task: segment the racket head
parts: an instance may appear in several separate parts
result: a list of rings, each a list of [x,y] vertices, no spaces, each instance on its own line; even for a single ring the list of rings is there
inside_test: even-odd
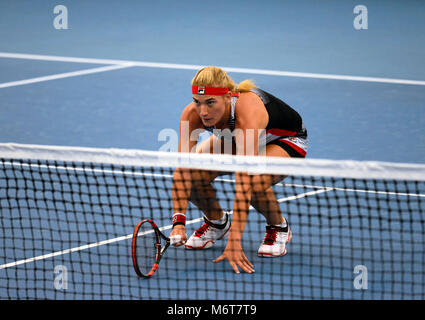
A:
[[[137,224],[133,232],[132,247],[132,257],[134,269],[138,276],[144,278],[148,278],[153,275],[158,267],[161,245],[159,230],[155,223],[150,219],[144,219]]]

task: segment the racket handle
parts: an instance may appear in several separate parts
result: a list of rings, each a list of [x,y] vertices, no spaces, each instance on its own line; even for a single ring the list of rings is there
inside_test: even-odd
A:
[[[170,239],[170,244],[173,245],[174,245],[180,242],[181,240],[181,236],[179,235],[173,235],[175,236],[171,236]]]

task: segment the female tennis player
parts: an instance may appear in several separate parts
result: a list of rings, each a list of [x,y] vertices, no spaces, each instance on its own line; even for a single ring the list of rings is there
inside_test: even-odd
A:
[[[217,67],[207,67],[198,71],[192,81],[193,102],[186,106],[181,114],[180,125],[181,134],[183,127],[188,128],[188,135],[180,134],[179,143],[179,152],[217,153],[230,153],[238,155],[264,155],[268,157],[305,157],[307,149],[307,132],[299,114],[284,102],[270,94],[258,88],[251,81],[245,80],[237,86],[224,70]],[[252,263],[248,260],[243,251],[241,240],[247,219],[250,204],[266,218],[266,231],[265,236],[258,250],[258,255],[265,257],[283,256],[286,252],[286,244],[291,240],[291,233],[288,223],[282,215],[278,202],[271,186],[281,181],[285,176],[269,175],[250,175],[240,172],[235,174],[236,181],[232,228],[229,214],[221,209],[211,182],[224,172],[177,168],[174,173],[172,193],[173,205],[173,229],[170,236],[180,235],[182,240],[176,246],[184,245],[188,249],[206,249],[212,247],[217,240],[229,237],[223,254],[213,262],[219,262],[226,259],[236,273],[240,273],[239,268],[248,273],[255,272]],[[205,223],[187,239],[185,224],[185,214],[189,201],[196,205],[204,214]],[[198,144],[198,135],[203,129],[213,133],[209,138]]]

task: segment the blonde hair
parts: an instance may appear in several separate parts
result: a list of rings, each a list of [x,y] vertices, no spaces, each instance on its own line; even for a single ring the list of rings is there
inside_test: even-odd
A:
[[[245,80],[237,85],[235,83],[227,74],[225,71],[220,68],[211,66],[200,69],[192,80],[192,86],[204,86],[219,87],[228,88],[232,92],[248,92],[257,86],[250,80]]]

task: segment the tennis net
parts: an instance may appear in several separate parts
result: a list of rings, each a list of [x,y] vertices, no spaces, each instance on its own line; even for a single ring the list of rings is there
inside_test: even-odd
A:
[[[357,299],[425,299],[425,165],[393,163],[197,155],[131,150],[82,148],[9,144],[0,144],[0,299],[186,299],[206,300]],[[287,254],[281,257],[265,258],[257,255],[258,248],[264,239],[266,219],[251,206],[242,241],[244,252],[254,266],[255,274],[235,274],[227,262],[212,263],[225,249],[227,240],[217,241],[211,249],[191,250],[180,247],[169,247],[156,273],[149,279],[139,278],[134,271],[131,256],[132,233],[137,223],[144,218],[152,218],[166,236],[171,231],[173,210],[172,195],[173,175],[176,168],[223,172],[212,183],[221,207],[232,214],[235,194],[235,172],[247,172],[253,177],[259,174],[288,175],[284,180],[274,185],[273,190],[283,215],[288,221],[293,237],[287,248]],[[202,212],[192,203],[188,206],[186,228],[189,236],[203,224]]]

